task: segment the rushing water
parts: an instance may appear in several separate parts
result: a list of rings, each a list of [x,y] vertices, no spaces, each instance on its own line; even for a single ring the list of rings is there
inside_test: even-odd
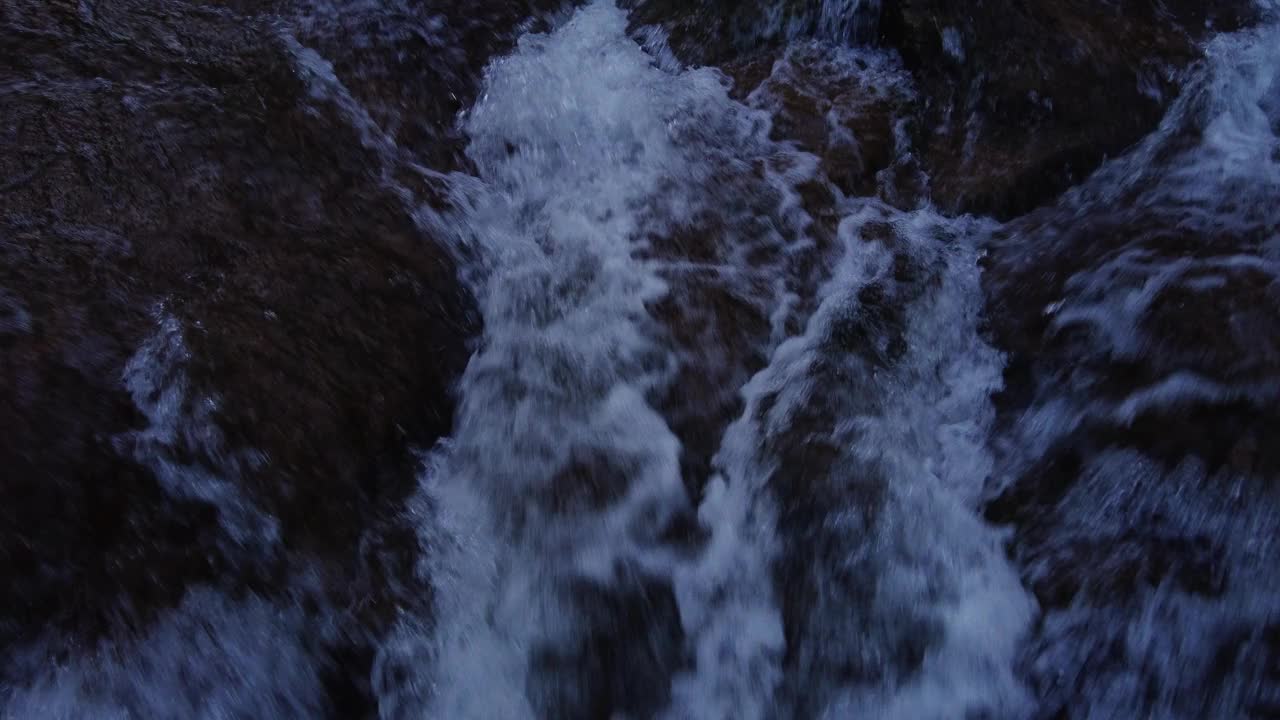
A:
[[[1036,527],[1021,550],[1029,582],[1046,587],[1059,584],[1081,590],[1071,603],[1048,607],[1025,654],[1046,709],[1072,707],[1081,717],[1268,717],[1277,710],[1275,635],[1280,564],[1275,563],[1279,535],[1274,488],[1252,468],[1257,429],[1233,419],[1276,402],[1275,291],[1280,274],[1280,208],[1271,200],[1280,189],[1280,38],[1272,26],[1213,39],[1205,66],[1191,79],[1159,128],[1132,152],[1106,165],[1044,217],[1017,225],[997,250],[1004,257],[999,272],[1037,262],[1069,269],[1040,311],[1052,337],[1063,339],[1061,356],[1037,367],[1035,400],[1001,441],[1011,472],[1047,472],[1045,461],[1077,454],[1079,482],[1035,512]],[[1194,407],[1225,408],[1197,432],[1155,443],[1164,458],[1122,446],[1127,436],[1149,432],[1144,423]],[[1197,447],[1213,432],[1225,432],[1235,442],[1231,458],[1212,458]],[[1119,443],[1084,457],[1068,448],[1093,432],[1119,438]],[[1156,584],[1115,591],[1142,564],[1138,574],[1172,570]],[[1247,287],[1266,288],[1260,300],[1242,302],[1237,294]],[[1190,307],[1197,310],[1191,323],[1171,316]],[[1136,381],[1118,388],[1113,378],[1130,374]]]
[[[1280,709],[1276,638],[1280,624],[1280,552],[1274,490],[1242,469],[1187,455],[1173,464],[1122,443],[1092,442],[1068,489],[1026,512],[1000,509],[1086,435],[1131,433],[1152,412],[1185,406],[1275,403],[1276,318],[1225,295],[1245,283],[1275,304],[1280,267],[1280,33],[1272,26],[1217,37],[1156,132],[1049,207],[1007,224],[846,194],[824,175],[817,158],[770,133],[787,100],[769,88],[735,100],[720,70],[683,68],[653,29],[629,33],[627,13],[609,0],[596,0],[548,19],[485,69],[479,99],[458,118],[469,171],[440,173],[397,142],[384,108],[364,108],[305,35],[349,12],[449,45],[442,20],[403,3],[311,3],[308,16],[280,30],[314,103],[335,108],[382,163],[382,178],[427,230],[448,240],[482,312],[484,331],[458,388],[460,406],[452,437],[424,451],[420,487],[404,511],[418,535],[417,578],[430,600],[401,614],[378,645],[369,682],[381,718],[654,718],[711,720],[781,718],[1273,717]],[[316,629],[290,601],[317,579],[304,575],[276,601],[199,589],[145,631],[92,648],[58,648],[56,637],[13,654],[3,693],[5,718],[315,717],[324,714],[322,640],[341,632],[344,608],[321,608],[334,621]],[[155,473],[167,493],[216,506],[227,544],[247,564],[281,553],[274,521],[235,488],[241,466],[267,461],[251,449],[228,450],[209,416],[218,399],[189,397],[182,324],[164,314],[121,378],[148,426],[115,442]],[[770,72],[784,84],[797,63],[819,54],[826,82],[854,82],[883,95],[915,93],[891,54],[858,46],[878,3],[842,0],[795,15],[777,8],[760,32],[792,38]],[[1030,362],[1034,397],[998,422],[1006,359],[986,329],[989,298],[999,307],[1025,297],[1058,349]],[[1177,567],[1154,586],[1107,588],[1107,563],[1168,554]],[[1171,292],[1213,308],[1215,349],[1165,317]],[[416,196],[406,170],[442,190],[443,203]],[[1212,239],[1190,249],[1151,225]],[[1054,583],[1074,584],[1067,603],[1044,605]],[[365,22],[355,42],[376,45],[382,24]],[[1022,293],[1053,262],[1062,279]],[[1120,389],[1110,381],[1122,364],[1141,380]]]

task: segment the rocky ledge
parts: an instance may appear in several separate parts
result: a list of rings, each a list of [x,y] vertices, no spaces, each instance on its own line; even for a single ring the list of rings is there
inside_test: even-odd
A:
[[[1116,156],[1151,131],[1177,93],[1183,70],[1203,57],[1202,42],[1216,31],[1243,27],[1256,19],[1251,2],[1220,3],[1094,0],[960,3],[937,0],[885,0],[852,4],[836,17],[818,0],[677,3],[666,0],[635,0],[633,18],[637,28],[655,24],[668,32],[672,49],[684,62],[732,67],[751,62],[771,62],[774,49],[797,37],[814,36],[830,41],[880,47],[899,56],[918,93],[898,116],[908,120],[913,147],[931,179],[931,199],[944,210],[1014,217],[1045,203],[1083,179],[1106,158]],[[894,138],[879,133],[872,155],[887,153]],[[835,93],[827,98],[841,106],[841,96],[859,104],[859,95]]]
[[[451,121],[489,55],[508,45],[533,7],[500,2],[477,14],[444,4],[414,3],[376,29],[380,44],[352,42],[368,19],[338,4],[302,9],[291,3],[14,1],[0,8],[0,142],[0,311],[0,569],[9,581],[0,592],[0,645],[33,640],[43,630],[89,644],[112,627],[137,627],[199,583],[272,595],[299,571],[320,574],[316,603],[351,609],[373,633],[421,588],[394,598],[376,568],[411,578],[413,536],[395,521],[416,480],[415,450],[429,447],[452,426],[453,385],[467,361],[479,323],[473,300],[458,279],[454,255],[414,219],[418,203],[437,202],[420,176],[406,177],[394,148],[438,141],[429,157],[444,172],[462,163]],[[367,93],[387,134],[372,137],[349,115],[345,86]],[[241,505],[247,516],[265,517],[270,542],[227,536]],[[334,673],[338,698],[356,693],[366,670]],[[356,646],[335,650],[335,664],[367,661]],[[404,97],[431,98],[431,108],[403,107]],[[343,48],[331,65],[312,49]],[[420,92],[409,94],[381,83],[408,83]]]

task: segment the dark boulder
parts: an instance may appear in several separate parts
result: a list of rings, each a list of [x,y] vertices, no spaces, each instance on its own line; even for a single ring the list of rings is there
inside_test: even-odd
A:
[[[414,220],[419,187],[400,184],[402,158],[369,141],[338,97],[317,90],[316,68],[301,67],[298,48],[340,46],[343,26],[295,32],[293,5],[201,2],[18,2],[0,6],[0,143],[0,429],[0,569],[13,581],[0,591],[0,644],[27,640],[35,630],[64,628],[83,640],[127,630],[177,602],[196,583],[275,596],[289,573],[307,569],[321,577],[320,605],[357,606],[372,630],[391,617],[396,603],[428,600],[385,596],[395,586],[378,572],[411,578],[416,539],[395,518],[416,486],[414,449],[428,446],[452,427],[452,386],[466,362],[479,321],[472,300],[457,279],[454,254]],[[279,539],[259,548],[234,537],[226,505],[162,478],[156,462],[215,481],[277,527]],[[464,55],[451,62],[478,71],[485,56],[509,42],[527,9],[505,5],[466,19]],[[454,95],[411,132],[391,127],[386,136],[413,145],[446,136],[470,87],[446,73],[425,77],[411,97]],[[401,87],[368,82],[368,64],[348,78],[375,109],[399,107]],[[170,391],[177,398],[176,435],[158,443],[145,439]],[[157,387],[129,386],[130,359],[172,365],[152,368]],[[457,166],[456,152],[425,153],[444,172]],[[356,53],[396,52],[366,45],[338,58],[341,71]],[[436,30],[447,34],[461,14],[450,6]],[[440,47],[427,43],[413,57],[424,65]],[[137,358],[150,340],[162,358]],[[365,554],[381,547],[374,571]]]
[[[991,2],[960,3],[931,0],[885,1],[881,23],[881,42],[899,52],[914,76],[921,99],[914,136],[932,176],[934,200],[946,209],[1011,217],[1038,206],[1085,178],[1105,158],[1119,154],[1153,129],[1176,94],[1181,70],[1203,56],[1199,43],[1217,31],[1239,27],[1251,20],[1251,3],[1157,2],[1153,0],[1038,0],[1015,4]]]
[[[676,55],[690,64],[730,67],[767,56],[789,40],[810,36],[829,43],[881,48],[898,53],[909,72],[915,92],[908,113],[914,150],[930,177],[933,202],[945,210],[1014,217],[1043,204],[1088,176],[1104,159],[1118,155],[1152,130],[1177,92],[1183,70],[1203,56],[1201,43],[1217,31],[1242,27],[1256,20],[1252,4],[1238,0],[1213,4],[1143,0],[1036,0],[1020,3],[905,0],[854,3],[838,12],[831,3],[811,1],[727,3],[711,0],[693,3],[637,0],[632,17],[637,28],[650,25],[663,28]],[[831,88],[824,100],[840,107],[849,101],[839,88]],[[802,81],[792,91],[807,92]]]
[[[784,50],[764,52],[725,64],[722,68],[732,81],[734,94],[752,106],[769,112],[772,120],[771,136],[777,141],[793,141],[800,149],[818,156],[823,174],[841,191],[852,196],[880,195],[897,204],[913,205],[920,193],[905,192],[897,171],[916,164],[907,147],[901,147],[896,127],[911,108],[910,77],[893,58],[874,52],[837,53],[820,43],[800,42]]]
[[[671,47],[683,61],[698,65],[718,65],[804,37],[817,37],[843,44],[864,43],[873,40],[877,32],[879,2],[825,2],[818,0],[697,0],[690,2],[675,0],[624,0],[619,4],[632,11],[633,26],[658,26],[667,34]]]
[[[1276,612],[1265,589],[1276,585],[1270,538],[1275,537],[1280,452],[1264,439],[1280,431],[1276,400],[1280,390],[1280,295],[1273,258],[1280,219],[1275,210],[1277,182],[1272,158],[1237,164],[1228,160],[1214,127],[1242,127],[1229,148],[1273,146],[1275,126],[1238,122],[1266,104],[1275,90],[1246,80],[1252,52],[1272,39],[1269,31],[1222,39],[1155,132],[1055,202],[1006,224],[993,240],[984,278],[992,338],[1008,355],[1004,392],[997,396],[1002,488],[986,509],[989,520],[1013,526],[1011,548],[1046,615],[1027,643],[1025,673],[1040,696],[1044,717],[1088,717],[1102,698],[1124,702],[1130,714],[1204,716],[1244,716],[1273,702],[1265,651],[1234,655]],[[1122,634],[1172,610],[1178,614],[1176,638],[1200,637],[1171,654],[1164,648],[1127,645]],[[1224,666],[1240,681],[1224,682]]]
[[[356,0],[309,0],[288,3],[288,26],[302,45],[314,49],[331,64],[334,74],[378,126],[407,151],[414,160],[439,170],[464,162],[465,138],[453,119],[471,105],[488,59],[510,50],[521,31],[544,29],[546,16],[565,4],[559,0],[489,0],[461,3],[444,0],[395,0],[373,3]]]

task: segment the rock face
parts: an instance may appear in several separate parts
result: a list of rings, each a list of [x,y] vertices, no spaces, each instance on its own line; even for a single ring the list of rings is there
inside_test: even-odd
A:
[[[818,1],[721,3],[710,0],[684,5],[653,0],[637,2],[633,18],[637,25],[657,24],[669,34],[671,47],[685,62],[732,66],[768,53],[782,42],[801,35],[883,48],[898,54],[912,77],[917,94],[907,113],[915,151],[930,175],[933,202],[947,211],[991,214],[1006,220],[1043,204],[1082,180],[1106,158],[1117,155],[1153,129],[1177,91],[1180,71],[1203,56],[1199,43],[1215,31],[1243,26],[1253,19],[1250,3],[1167,3],[1144,0],[1005,3],[957,3],[934,0],[889,0],[848,4]],[[840,92],[826,98],[841,107]]]
[[[1163,528],[1164,520],[1118,528],[1106,567],[1080,562],[1090,551],[1062,548],[1073,515],[1058,504],[1090,475],[1089,460],[1113,452],[1138,453],[1168,474],[1193,458],[1203,472],[1225,486],[1237,476],[1268,484],[1280,475],[1280,454],[1261,438],[1280,427],[1272,399],[1280,369],[1275,345],[1277,298],[1274,277],[1259,267],[1233,261],[1263,253],[1261,233],[1201,234],[1177,223],[1166,210],[1092,210],[1084,220],[1074,209],[1055,208],[1021,220],[1008,229],[1013,243],[1039,235],[1059,246],[1034,263],[1013,263],[998,255],[990,268],[993,328],[1010,361],[1001,405],[1013,436],[1019,423],[1047,422],[1052,443],[988,509],[991,519],[1023,527],[1022,550],[1038,561],[1058,555],[1034,585],[1043,605],[1052,609],[1082,597],[1106,602],[1117,596],[1117,585],[1158,584],[1169,577],[1193,593],[1222,593],[1222,567],[1204,558],[1220,554]],[[1100,542],[1094,533],[1069,541],[1090,544]]]
[[[1153,129],[1177,91],[1179,70],[1202,56],[1198,43],[1213,31],[1241,25],[1248,20],[1248,3],[1156,2],[1149,0],[1004,3],[961,3],[905,0],[884,3],[881,31],[882,42],[898,51],[912,72],[925,103],[918,117],[916,138],[931,170],[935,201],[949,209],[1011,217],[1045,202],[1083,179],[1106,157],[1117,155]]]
[[[1274,152],[1249,153],[1247,162],[1227,160],[1243,148],[1275,148],[1274,86],[1251,81],[1258,67],[1274,67],[1275,27],[1215,40],[1203,71],[1185,88],[1156,132],[1056,202],[1005,225],[992,248],[986,279],[993,334],[1009,358],[1001,409],[1008,484],[987,509],[989,519],[1015,527],[1013,550],[1046,616],[1031,642],[1027,674],[1042,699],[1043,717],[1086,717],[1101,710],[1110,693],[1137,681],[1151,690],[1119,711],[1128,715],[1209,716],[1241,714],[1264,718],[1274,707],[1275,610],[1264,588],[1275,584],[1272,544],[1280,455],[1264,438],[1280,429],[1275,400],[1280,376],[1276,242],[1280,219],[1271,200],[1280,188]],[[1179,635],[1189,640],[1174,652],[1127,643],[1120,630],[1172,612],[1184,617]]]
[[[0,645],[25,638],[34,629],[60,627],[90,640],[122,615],[132,625],[179,601],[187,585],[209,582],[271,594],[284,573],[318,567],[326,600],[342,606],[375,591],[376,579],[360,577],[361,551],[401,543],[389,515],[415,486],[414,448],[428,447],[451,427],[453,383],[466,363],[479,320],[457,277],[453,254],[415,223],[416,193],[431,200],[419,177],[400,182],[396,141],[418,146],[447,135],[456,108],[468,102],[463,74],[479,72],[485,56],[506,44],[531,7],[503,2],[463,20],[457,8],[406,7],[400,35],[409,49],[434,50],[426,25],[458,56],[422,72],[412,98],[451,98],[424,113],[401,102],[402,85],[358,84],[389,129],[383,136],[354,120],[340,83],[381,70],[401,84],[418,54],[346,43],[354,9],[331,6],[327,25],[292,26],[293,6],[277,4],[18,1],[0,7],[0,143],[0,428],[0,566],[11,581],[0,593]],[[264,550],[227,537],[231,504],[274,518],[276,539]],[[234,504],[182,484],[195,476],[235,494]],[[431,158],[447,171],[461,161],[444,140]],[[346,49],[330,69],[310,47]],[[399,112],[421,118],[413,125],[393,126]]]
[[[857,0],[698,0],[689,3],[675,0],[624,0],[619,4],[632,10],[632,21],[636,26],[655,25],[661,27],[669,36],[672,47],[684,61],[699,65],[719,65],[763,49],[768,49],[797,38],[817,36],[847,44],[871,41],[877,33],[880,0],[865,2]]]
[[[910,207],[919,196],[899,181],[919,164],[899,147],[898,124],[909,108],[909,77],[894,59],[875,52],[835,56],[822,44],[797,43],[783,51],[761,53],[722,66],[733,83],[734,92],[753,106],[769,112],[773,120],[772,134],[775,139],[794,141],[800,149],[818,156],[823,171],[839,190],[851,196],[882,195],[886,200]]]
[[[563,4],[558,0],[482,1],[464,4],[437,0],[395,0],[373,3],[356,0],[294,0],[284,10],[299,42],[332,63],[333,71],[372,120],[416,160],[440,171],[465,162],[461,156],[464,140],[454,121],[456,115],[470,106],[482,71],[490,58],[509,49],[520,31],[542,29],[546,15]]]
[[[876,195],[903,209],[926,199],[947,214],[976,213],[1006,221],[991,244],[986,276],[988,330],[1008,362],[998,406],[998,493],[986,509],[989,521],[1013,527],[1011,550],[1044,615],[1024,648],[1022,672],[1041,705],[1036,717],[1152,716],[1274,715],[1275,609],[1256,589],[1274,586],[1272,538],[1280,455],[1264,438],[1277,431],[1277,318],[1275,119],[1274,30],[1239,43],[1216,36],[1256,22],[1250,4],[1083,0],[1013,3],[900,0],[858,4],[876,11],[835,30],[822,22],[828,2],[636,2],[636,35],[653,42],[644,25],[661,26],[675,55],[686,63],[718,66],[744,102],[770,111],[773,137],[815,154],[825,175],[850,196]],[[852,82],[830,72],[833,43],[853,44],[910,79],[888,95],[864,84],[866,68]],[[784,467],[822,468],[838,451],[809,436]],[[1141,646],[1127,629],[1166,622],[1179,628],[1178,647]],[[806,604],[806,567],[784,567],[785,602]],[[783,513],[779,526],[808,527],[818,510],[799,507],[799,522]],[[787,647],[804,628],[790,611]],[[835,504],[818,489],[808,488],[815,506]]]
[[[785,499],[776,522],[787,556],[775,569],[790,683],[781,691],[798,716],[816,715],[841,683],[891,683],[917,672],[946,631],[938,617],[878,600],[885,569],[859,543],[922,513],[894,498],[895,477],[855,452],[842,417],[884,415],[883,377],[914,388],[936,365],[907,363],[928,341],[913,336],[908,314],[943,283],[947,214],[984,213],[1001,219],[985,275],[991,338],[1009,360],[998,402],[1007,483],[986,509],[987,520],[1015,529],[1011,549],[1048,620],[1035,630],[1024,671],[1047,717],[1072,717],[1072,702],[1142,672],[1183,676],[1158,689],[1191,717],[1226,716],[1214,698],[1232,674],[1244,690],[1273,681],[1280,642],[1275,612],[1248,594],[1274,577],[1239,577],[1256,558],[1231,554],[1274,528],[1266,518],[1280,475],[1280,413],[1280,285],[1275,273],[1278,175],[1221,180],[1205,198],[1160,185],[1159,173],[1191,175],[1211,117],[1188,114],[1141,152],[1153,175],[1107,172],[1104,160],[1129,150],[1161,121],[1211,32],[1251,22],[1245,3],[1180,0],[881,0],[622,0],[642,41],[658,25],[681,61],[718,67],[733,90],[719,126],[696,114],[672,122],[707,170],[703,206],[639,251],[672,290],[650,310],[672,355],[671,379],[650,398],[676,437],[691,510],[723,463],[724,436],[784,415],[789,429],[740,441],[776,461],[767,489]],[[454,388],[481,324],[449,248],[424,219],[445,204],[437,173],[470,169],[455,116],[473,105],[484,64],[562,3],[551,0],[225,0],[5,0],[0,10],[0,414],[0,647],[39,646],[43,630],[83,647],[116,635],[144,635],[162,614],[211,592],[268,614],[277,600],[311,629],[332,717],[374,717],[373,652],[408,605],[429,619],[432,588],[414,572],[425,549],[404,518],[423,449],[451,431]],[[656,712],[684,655],[683,611],[668,580],[640,577],[621,587],[575,585],[570,604],[587,628],[573,644],[533,652],[534,671],[581,680],[582,693],[552,683],[533,692],[538,707],[595,715]],[[823,391],[743,397],[784,339],[804,335],[841,249],[840,227],[855,199],[870,209],[850,232],[885,258],[884,276],[857,291],[857,313],[833,317],[810,338],[815,361],[770,381]],[[1114,634],[1147,614],[1153,586],[1184,603],[1226,599],[1178,674],[1157,668]],[[609,459],[584,453],[545,501],[569,521],[620,496]],[[656,541],[685,552],[708,539],[692,512],[678,512]],[[937,578],[945,563],[915,552],[915,524],[881,543]],[[820,642],[852,617],[874,629],[866,648]],[[901,217],[930,202],[941,213],[912,240]],[[1280,103],[1272,88],[1243,106]],[[1259,718],[1280,705],[1256,701]],[[1127,716],[1163,716],[1145,705]]]

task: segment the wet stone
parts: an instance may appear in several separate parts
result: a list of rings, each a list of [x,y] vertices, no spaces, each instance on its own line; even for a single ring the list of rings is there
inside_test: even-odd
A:
[[[414,451],[451,430],[454,384],[467,360],[479,323],[468,291],[458,282],[453,251],[414,221],[415,205],[384,179],[401,173],[392,158],[365,142],[338,104],[315,93],[289,44],[289,36],[333,50],[343,38],[378,32],[348,7],[300,29],[292,20],[303,9],[292,3],[47,3],[21,1],[0,7],[0,134],[7,149],[0,163],[0,463],[4,468],[0,562],[14,581],[0,593],[0,644],[29,640],[37,628],[91,644],[101,636],[139,633],[195,586],[207,585],[294,602],[288,578],[304,566],[321,576],[315,607],[359,601],[366,610],[358,622],[376,638],[408,597],[395,596],[414,571],[410,560],[377,571],[400,579],[363,577],[369,562],[352,548],[371,540],[414,555],[417,541],[382,520],[400,513],[420,471]],[[261,558],[226,541],[226,515],[207,500],[173,496],[119,438],[144,430],[148,422],[125,390],[125,367],[166,317],[180,328],[189,405],[207,404],[221,448],[207,451],[174,445],[174,458],[223,482],[245,503],[279,523],[279,544]],[[391,80],[435,48],[423,35],[398,35],[408,49],[352,46],[337,67],[403,143],[440,141],[440,171],[456,167],[446,136],[486,56],[507,46],[529,9],[505,5],[463,19],[452,5],[436,13],[463,28],[466,51],[438,75],[422,76],[411,93]],[[370,637],[334,651],[346,674],[368,674]],[[412,129],[396,125],[403,98],[443,97],[447,105],[428,108]],[[342,708],[369,704],[368,687],[341,688]],[[232,468],[228,458],[243,456],[259,460]]]

